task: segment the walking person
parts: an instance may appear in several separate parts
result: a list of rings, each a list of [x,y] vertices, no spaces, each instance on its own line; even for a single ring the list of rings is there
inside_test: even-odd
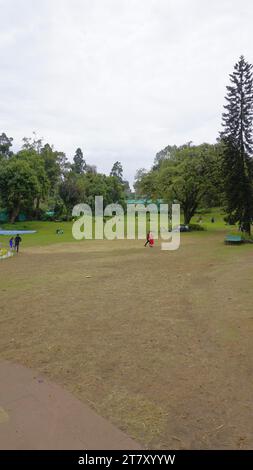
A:
[[[12,238],[9,240],[9,243],[10,251],[13,251],[14,245],[14,237],[10,237]]]
[[[146,247],[149,244],[150,247],[153,247],[154,245],[154,238],[151,232],[150,231],[147,233],[146,242],[144,246]]]
[[[147,235],[146,239],[146,243],[144,244],[145,248],[149,243],[150,246],[150,232],[148,232]]]
[[[18,233],[17,236],[15,238],[15,247],[17,254],[19,251],[19,247],[21,241],[22,243],[22,240],[20,236],[19,235]]]
[[[152,233],[150,231],[149,234],[149,246],[152,248],[154,245],[154,238]]]

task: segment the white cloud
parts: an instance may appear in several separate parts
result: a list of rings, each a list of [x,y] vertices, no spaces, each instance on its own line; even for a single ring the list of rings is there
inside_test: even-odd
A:
[[[191,140],[197,143],[204,141],[214,142],[218,134],[226,84],[234,63],[242,53],[253,63],[251,22],[253,7],[251,0],[244,0],[240,5],[234,0],[212,0],[91,0],[10,0],[0,1],[2,17],[0,39],[1,74],[0,79],[1,128],[18,140],[34,130],[71,157],[77,145],[83,148],[89,162],[95,164],[103,171],[108,172],[115,160],[122,160],[126,176],[132,180],[137,168],[150,166],[157,151],[169,144],[179,144]]]

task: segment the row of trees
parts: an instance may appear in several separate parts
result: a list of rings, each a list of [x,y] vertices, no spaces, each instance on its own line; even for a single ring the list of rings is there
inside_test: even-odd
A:
[[[205,144],[194,146],[190,143],[179,147],[175,146],[169,146],[157,154],[153,166],[149,172],[142,168],[137,172],[134,185],[137,192],[148,197],[162,198],[167,201],[176,201],[180,203],[184,214],[184,222],[188,224],[198,207],[223,206],[227,213],[227,219],[232,223],[238,223],[241,230],[250,234],[253,217],[253,148],[252,129],[253,107],[253,89],[252,66],[241,56],[230,77],[231,84],[227,87],[225,110],[222,116],[222,123],[223,129],[220,134],[215,145]]]
[[[22,149],[15,154],[12,150],[13,139],[3,133],[0,137],[0,207],[7,210],[11,222],[15,221],[21,211],[25,211],[29,217],[40,218],[48,210],[53,211],[56,217],[70,218],[73,205],[81,202],[85,202],[94,207],[94,195],[102,195],[106,204],[117,202],[124,204],[125,198],[129,190],[129,183],[123,180],[123,169],[119,161],[115,163],[109,176],[99,173],[96,167],[87,163],[80,148],[76,150],[72,164],[68,161],[64,153],[56,150],[49,144],[43,144],[42,139],[37,139],[35,134],[33,138],[24,138]]]
[[[239,225],[242,230],[250,234],[253,217],[253,147],[252,130],[253,108],[253,88],[252,67],[242,56],[234,68],[227,91],[225,110],[222,116],[223,129],[214,145],[205,143],[197,146],[190,142],[181,146],[169,146],[157,154],[150,172],[143,169],[138,170],[134,184],[136,196],[155,199],[160,198],[169,203],[176,201],[180,203],[184,214],[185,223],[188,224],[199,207],[224,206],[227,213],[228,220]],[[16,219],[21,210],[25,210],[31,216],[40,217],[42,209],[46,208],[54,211],[57,216],[70,217],[73,206],[81,201],[94,207],[94,195],[102,195],[106,204],[118,202],[124,205],[126,197],[130,195],[129,183],[124,181],[122,165],[118,161],[114,164],[109,176],[97,172],[96,167],[87,163],[80,148],[76,150],[72,164],[68,161],[64,153],[56,150],[35,137],[23,139],[23,148],[18,152],[13,154],[12,147],[13,139],[8,137],[3,133],[0,137],[0,207],[7,209],[12,222]]]

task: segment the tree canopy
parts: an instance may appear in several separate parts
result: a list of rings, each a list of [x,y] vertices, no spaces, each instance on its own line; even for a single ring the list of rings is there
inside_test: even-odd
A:
[[[13,223],[21,211],[25,211],[30,217],[40,218],[48,210],[55,213],[58,217],[71,218],[73,206],[79,203],[88,203],[94,209],[95,196],[103,196],[105,205],[118,202],[124,205],[129,183],[122,180],[123,172],[122,164],[109,176],[99,173],[95,165],[86,163],[81,149],[77,148],[71,164],[63,151],[55,150],[53,146],[47,143],[43,144],[43,139],[38,138],[35,133],[31,138],[24,137],[22,148],[15,154],[11,152],[12,138],[7,137],[4,132],[0,137],[0,202],[2,209],[7,210],[10,219]]]
[[[221,204],[222,194],[221,174],[220,165],[220,153],[218,145],[203,144],[198,146],[194,146],[188,143],[179,147],[173,146],[169,146],[156,157],[152,169],[148,172],[142,168],[136,175],[135,187],[143,197],[156,199],[161,198],[166,202],[171,203],[176,202],[180,203],[184,216],[185,224],[189,224],[198,207],[202,205],[208,207]]]

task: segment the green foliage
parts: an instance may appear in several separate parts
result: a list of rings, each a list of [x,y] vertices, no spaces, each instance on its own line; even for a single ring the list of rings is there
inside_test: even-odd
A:
[[[223,147],[223,173],[225,193],[226,209],[228,216],[238,223],[242,231],[245,231],[250,234],[253,217],[253,162],[252,158],[253,150],[252,130],[253,90],[253,86],[252,65],[246,62],[243,55],[235,66],[233,72],[230,76],[231,85],[227,87],[227,92],[225,110],[222,117],[224,130],[221,134],[221,138]]]
[[[146,169],[145,168],[142,168],[138,169],[135,175],[134,182],[134,187],[135,193],[137,196],[141,194],[142,188],[142,183],[144,176],[148,173]]]
[[[104,200],[104,205],[115,203],[125,204],[124,187],[115,176],[108,176],[101,174],[88,173],[80,175],[70,171],[65,177],[59,188],[59,194],[64,203],[70,217],[74,206],[79,203],[87,203],[94,211],[95,207],[95,196],[102,196]]]
[[[79,148],[78,148],[75,153],[75,155],[73,159],[72,171],[77,174],[83,174],[86,169],[86,162],[85,162],[82,150]]]
[[[190,223],[189,226],[189,230],[192,231],[205,231],[206,229],[205,227],[199,224],[194,223]]]
[[[79,203],[88,203],[94,210],[95,196],[103,196],[105,205],[117,202],[124,206],[125,202],[125,195],[130,193],[129,183],[123,180],[123,173],[122,166],[119,161],[114,165],[110,176],[98,173],[94,165],[86,164],[81,148],[77,148],[72,165],[68,162],[64,153],[56,150],[47,143],[43,145],[43,139],[37,138],[35,132],[31,138],[24,137],[22,149],[15,155],[9,151],[12,144],[12,138],[8,138],[4,132],[0,137],[0,157],[1,161],[0,174],[0,203],[2,208],[6,209],[13,223],[22,209],[30,217],[46,219],[48,210],[54,213],[54,218],[68,220],[71,216],[73,207]]]
[[[62,174],[64,174],[67,169],[67,165],[66,158],[65,154],[63,152],[55,151],[49,144],[45,144],[40,151],[40,155],[44,162],[44,166],[45,170],[49,183],[49,195],[56,196],[58,191],[58,187],[60,183]]]
[[[2,202],[7,209],[13,222],[18,215],[21,209],[24,209],[33,205],[34,198],[37,196],[40,190],[40,184],[36,172],[27,161],[15,157],[3,163],[0,167],[0,190]]]
[[[123,180],[123,168],[121,162],[117,161],[118,162],[115,162],[110,173],[110,176],[116,177],[122,184]]]
[[[198,208],[202,206],[210,207],[221,203],[222,197],[221,162],[221,154],[219,145],[214,145],[204,144],[197,146],[193,146],[189,143],[180,147],[173,147],[169,146],[163,151],[157,154],[154,165],[150,172],[141,171],[137,176],[136,185],[140,194],[145,197],[155,199],[160,198],[170,203],[175,202],[180,203],[184,216],[184,223],[188,225]]]
[[[12,154],[11,150],[10,149],[12,145],[13,139],[12,137],[6,137],[8,136],[4,133],[3,132],[0,136],[0,159],[3,158],[7,158],[11,156]]]
[[[46,173],[44,161],[41,155],[36,153],[35,149],[30,149],[26,150],[22,150],[16,154],[16,158],[20,161],[28,162],[27,163],[34,171],[37,177],[38,183],[38,192],[36,196],[37,198],[42,199],[46,197],[49,189],[50,184]]]
[[[65,177],[61,183],[59,187],[59,194],[66,207],[69,217],[71,214],[72,208],[77,204],[85,201],[82,201],[83,189],[83,182],[81,176],[71,171]]]

